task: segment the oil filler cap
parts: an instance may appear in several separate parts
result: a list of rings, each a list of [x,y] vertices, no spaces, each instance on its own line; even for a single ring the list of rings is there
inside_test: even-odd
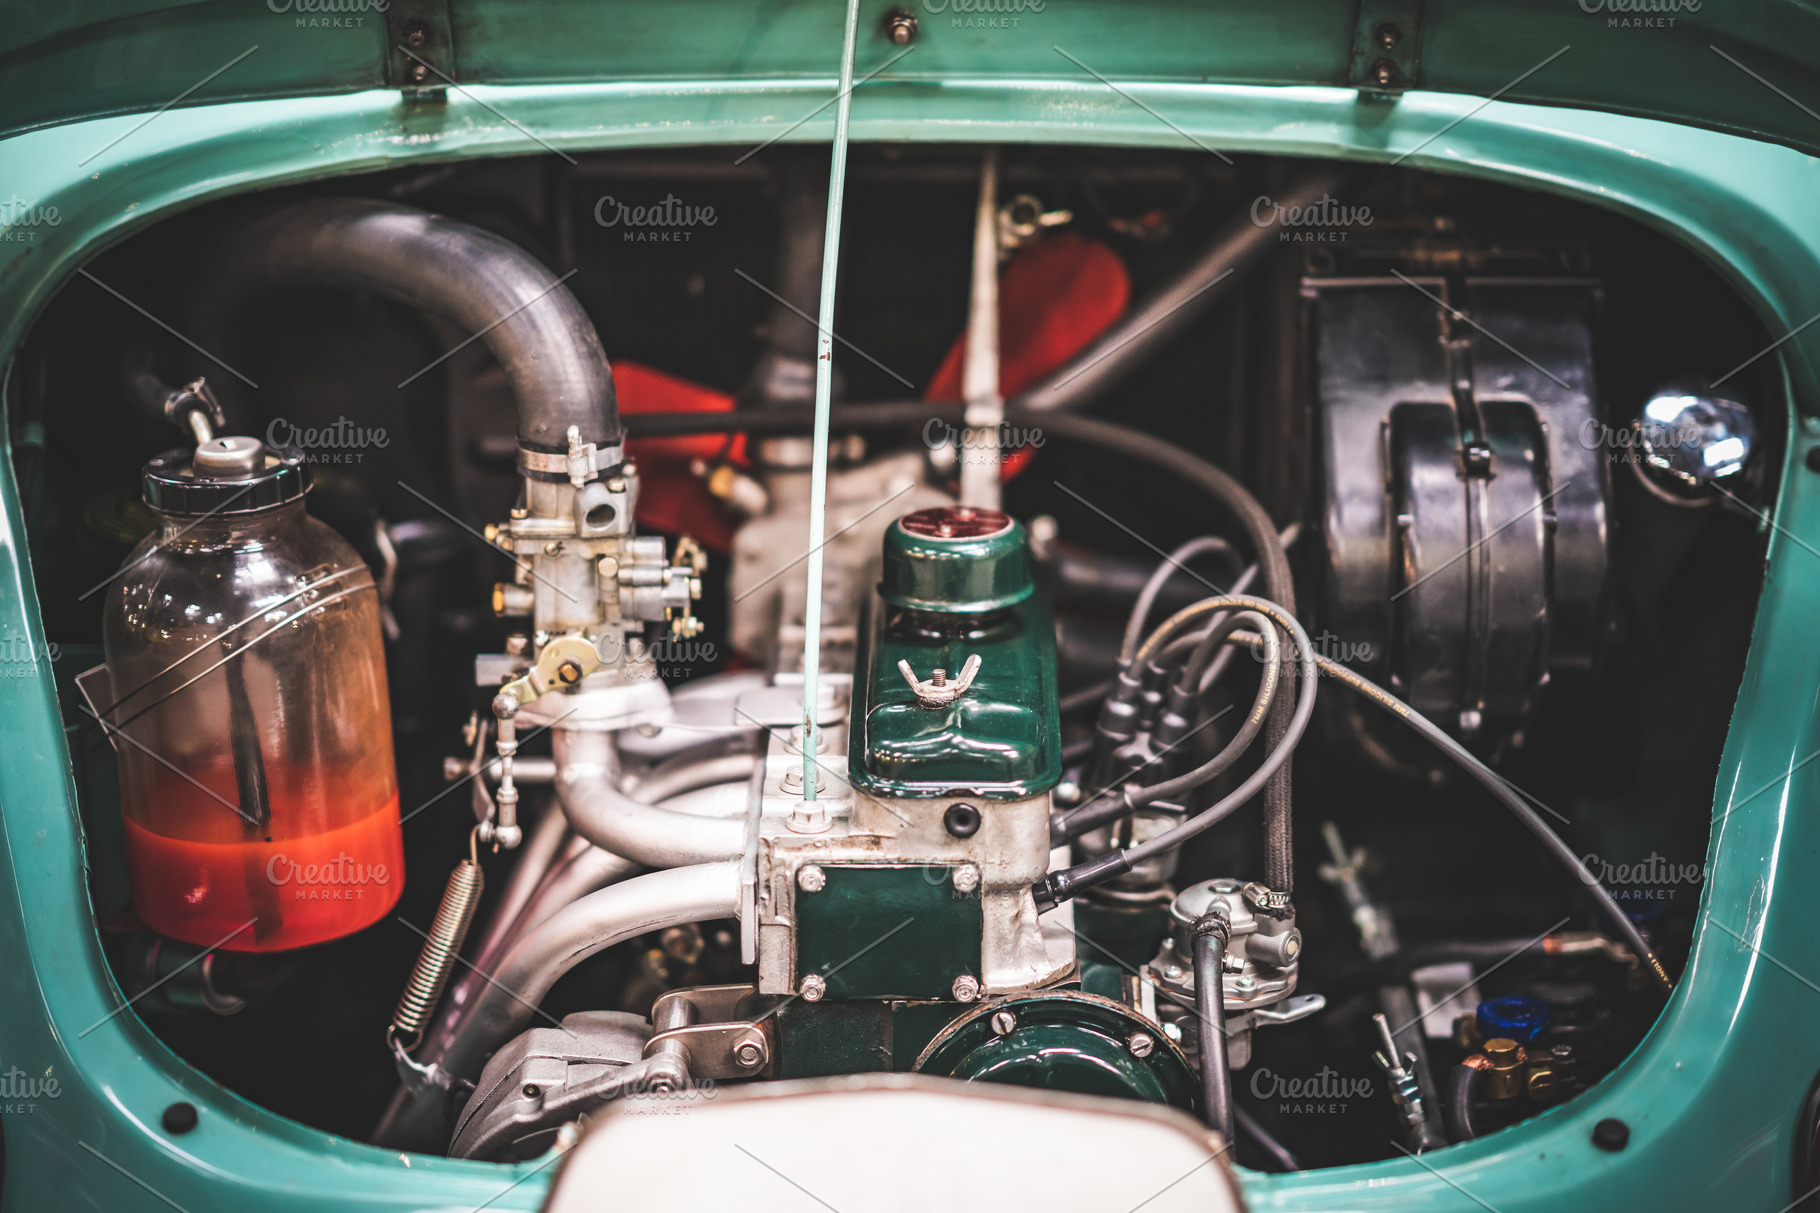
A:
[[[299,459],[278,453],[252,437],[225,437],[211,439],[193,452],[179,448],[150,459],[142,471],[142,496],[145,504],[164,515],[246,514],[300,500],[310,488],[309,472]]]
[[[1519,996],[1508,996],[1495,998],[1481,1002],[1476,1009],[1477,1026],[1483,1037],[1489,1039],[1501,1037],[1514,1040],[1521,1044],[1529,1044],[1550,1025],[1551,1017],[1550,1010],[1546,1003],[1534,998]]]
[[[880,596],[888,603],[912,609],[947,614],[978,614],[1004,609],[1029,599],[1034,589],[1024,527],[1009,515],[995,510],[950,506],[918,510],[898,518],[886,531]]]

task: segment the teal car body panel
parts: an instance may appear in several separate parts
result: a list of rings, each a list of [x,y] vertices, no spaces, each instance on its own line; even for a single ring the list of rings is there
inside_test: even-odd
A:
[[[1239,1174],[1252,1210],[1780,1209],[1789,1201],[1796,1113],[1820,1063],[1820,939],[1808,900],[1820,868],[1820,694],[1820,479],[1804,463],[1820,437],[1820,265],[1820,165],[1802,146],[1820,146],[1820,123],[1735,70],[1737,89],[1758,89],[1789,114],[1707,123],[1753,129],[1760,138],[1582,106],[1484,99],[1506,80],[1459,92],[1410,91],[1392,102],[1322,85],[1158,79],[1133,65],[1178,43],[1140,10],[1116,38],[1102,28],[1093,62],[1119,89],[1079,72],[970,73],[931,39],[917,77],[878,76],[854,94],[854,139],[1107,144],[1331,157],[1460,173],[1573,197],[1632,216],[1698,251],[1756,308],[1773,337],[1791,403],[1790,440],[1751,648],[1718,775],[1700,929],[1670,1006],[1635,1053],[1591,1092],[1518,1126],[1432,1156],[1288,1175]],[[386,1151],[305,1128],[240,1100],[174,1057],[122,1002],[101,952],[85,884],[82,832],[10,463],[0,460],[0,636],[30,636],[40,659],[28,675],[0,679],[0,1070],[56,1081],[4,1115],[5,1209],[533,1209],[549,1189],[547,1163],[506,1167]],[[826,6],[692,5],[668,19],[686,27],[709,14],[752,31],[744,53],[662,79],[464,86],[440,103],[405,99],[333,60],[289,90],[316,95],[175,106],[146,120],[201,70],[152,99],[123,90],[118,114],[43,125],[0,141],[0,191],[32,207],[37,223],[0,232],[0,363],[10,369],[23,334],[57,290],[100,290],[76,270],[111,242],[205,200],[290,182],[459,158],[669,145],[725,145],[731,157],[781,133],[832,97],[836,10]],[[477,79],[508,71],[490,58],[492,7],[458,28],[459,63]],[[1611,1115],[1632,1126],[1629,1148],[1608,1154],[1590,1144],[1591,1125]],[[174,1138],[158,1124],[163,1107],[182,1098],[201,1109],[199,1129]],[[1269,56],[1272,21],[1237,22],[1228,40]],[[788,130],[792,141],[828,140],[830,109]],[[1766,5],[1770,17],[1812,31],[1807,6]],[[1442,37],[1457,6],[1430,6],[1426,36]],[[860,76],[889,56],[876,40],[862,53]],[[778,47],[776,30],[814,27],[800,42]],[[202,3],[182,10],[199,20],[226,7]]]

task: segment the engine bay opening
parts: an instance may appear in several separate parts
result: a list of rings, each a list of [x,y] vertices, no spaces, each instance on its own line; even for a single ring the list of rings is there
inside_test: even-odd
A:
[[[15,462],[88,845],[88,885],[115,981],[159,1039],[213,1081],[305,1125],[402,1150],[501,1161],[536,1158],[610,1104],[789,1079],[894,1072],[1120,1097],[1183,1110],[1229,1137],[1240,1165],[1278,1172],[1360,1163],[1484,1137],[1572,1100],[1621,1065],[1659,1016],[1696,928],[1716,772],[1751,633],[1789,411],[1762,323],[1712,266],[1635,219],[1512,186],[1404,169],[1113,148],[855,144],[842,225],[824,544],[811,544],[812,422],[829,153],[788,145],[736,164],[715,148],[470,161],[317,182],[214,202],[154,224],[95,258],[35,324],[16,369]],[[820,569],[819,677],[803,674],[810,567]]]

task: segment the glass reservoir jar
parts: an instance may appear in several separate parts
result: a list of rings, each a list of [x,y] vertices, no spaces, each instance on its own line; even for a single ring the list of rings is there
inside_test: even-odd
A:
[[[338,534],[305,512],[308,471],[249,438],[228,436],[151,460],[143,472],[144,500],[158,515],[158,529],[131,552],[112,585],[104,612],[104,646],[114,702],[104,715],[115,731],[134,906],[145,926],[174,940],[237,951],[278,951],[336,939],[371,924],[393,907],[403,887],[402,841],[377,590],[370,569]]]

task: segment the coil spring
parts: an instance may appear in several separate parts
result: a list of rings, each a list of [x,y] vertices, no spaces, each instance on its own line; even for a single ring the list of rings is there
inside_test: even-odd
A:
[[[457,865],[449,880],[437,912],[388,1030],[388,1038],[407,1053],[416,1047],[424,1027],[438,1003],[471,924],[483,889],[483,874],[477,858],[477,830],[470,834],[470,856]]]

